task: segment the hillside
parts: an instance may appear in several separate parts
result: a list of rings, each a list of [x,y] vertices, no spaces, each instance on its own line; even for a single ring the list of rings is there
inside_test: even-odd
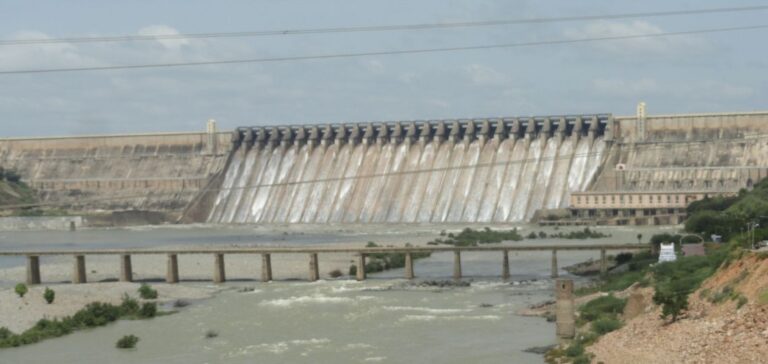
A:
[[[632,293],[638,298],[633,306],[639,308],[639,316],[627,320],[623,327],[602,337],[586,350],[596,355],[592,363],[757,363],[768,357],[768,272],[768,252],[758,253],[747,253],[740,258],[722,266],[714,275],[710,277],[689,297],[689,309],[674,323],[661,319],[661,307],[652,304],[653,289],[647,288],[634,289]]]

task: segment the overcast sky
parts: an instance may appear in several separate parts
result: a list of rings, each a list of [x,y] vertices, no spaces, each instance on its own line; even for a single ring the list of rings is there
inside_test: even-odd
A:
[[[695,112],[767,110],[766,29],[712,34],[520,48],[258,64],[218,65],[196,67],[63,73],[0,75],[0,137],[19,136],[203,130],[206,119],[215,118],[223,130],[243,125],[254,125],[594,113],[633,114],[638,100],[647,101],[649,114]],[[599,1],[433,0],[427,1],[359,0],[203,1],[181,0],[149,1],[20,1],[0,0],[0,39],[247,31],[533,18],[763,5],[756,1]],[[201,61],[479,45],[651,33],[764,24],[768,10],[740,13],[518,25],[456,29],[111,43],[0,46],[0,71],[23,69]]]

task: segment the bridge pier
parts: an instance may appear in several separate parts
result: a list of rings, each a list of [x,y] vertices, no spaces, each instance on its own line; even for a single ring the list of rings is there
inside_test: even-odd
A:
[[[178,262],[177,254],[167,254],[167,261],[166,282],[169,283],[179,283]]]
[[[357,281],[362,281],[366,279],[365,265],[365,261],[366,255],[362,253],[360,253],[358,257],[357,267],[356,272],[356,277]]]
[[[573,281],[569,279],[559,279],[555,281],[556,301],[556,334],[559,340],[567,341],[573,339],[575,336],[575,321],[574,310],[573,287]]]
[[[508,250],[504,250],[503,252],[502,273],[502,279],[507,282],[510,278],[509,256]]]
[[[601,276],[603,276],[607,274],[607,265],[606,250],[601,248],[600,253],[600,260],[601,258],[600,265],[600,272]]]
[[[26,278],[26,283],[29,285],[35,285],[41,283],[41,279],[39,261],[39,256],[31,255],[27,255]]]
[[[120,282],[133,282],[132,267],[131,256],[126,254],[120,255]]]
[[[72,282],[77,284],[86,283],[86,276],[85,255],[75,255],[74,265],[73,276]]]
[[[462,276],[461,259],[461,254],[459,250],[455,250],[454,253],[454,260],[453,275],[453,279],[456,280],[461,280]]]
[[[319,273],[318,254],[316,253],[310,253],[309,256],[310,256],[309,267],[309,280],[312,281],[317,281],[319,278]]]
[[[557,254],[557,250],[552,250],[551,267],[551,278],[557,278],[559,275],[558,269]]]
[[[271,254],[266,253],[261,255],[262,259],[261,276],[261,281],[264,282],[268,282],[272,280]]]
[[[414,279],[415,275],[414,274],[414,268],[413,264],[412,253],[405,253],[405,278],[411,280],[409,279]]]
[[[226,281],[225,267],[224,254],[218,253],[214,255],[214,270],[213,283],[222,283]]]

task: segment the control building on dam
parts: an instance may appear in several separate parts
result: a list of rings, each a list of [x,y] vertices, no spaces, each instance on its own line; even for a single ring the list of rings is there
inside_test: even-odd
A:
[[[48,138],[0,139],[0,163],[6,168],[17,170],[45,202],[72,204],[68,208],[86,211],[128,209],[161,211],[179,220],[231,224],[336,223],[361,224],[372,223],[515,223],[569,211],[572,219],[599,219],[620,223],[679,223],[687,203],[706,196],[735,193],[765,177],[768,169],[768,112],[661,115],[646,115],[642,104],[634,116],[603,114],[482,119],[241,127],[232,132],[218,132],[210,123],[207,132],[195,133]]]

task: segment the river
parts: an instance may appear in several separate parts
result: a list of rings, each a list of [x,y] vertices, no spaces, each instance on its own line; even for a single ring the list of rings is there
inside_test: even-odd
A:
[[[417,279],[413,282],[404,281],[402,268],[372,275],[368,281],[328,280],[311,283],[298,281],[252,282],[227,283],[228,288],[213,298],[194,302],[175,314],[144,321],[126,321],[25,347],[0,351],[0,362],[17,363],[65,362],[92,363],[366,363],[438,362],[443,363],[542,363],[542,356],[523,352],[526,347],[554,344],[554,325],[542,319],[516,316],[514,312],[533,303],[553,298],[549,252],[510,253],[511,282],[500,282],[500,254],[483,252],[462,255],[463,271],[470,287],[436,287],[419,285],[423,280],[448,279],[452,270],[452,253],[440,253],[416,262]],[[283,245],[324,244],[334,242],[367,242],[424,241],[437,237],[437,228],[428,227],[376,228],[318,228],[284,229],[247,227],[188,226],[101,230],[85,230],[77,232],[3,232],[0,236],[0,249],[140,248],[203,244],[278,244]],[[639,232],[647,238],[663,228],[613,227],[599,230],[612,234],[612,238],[592,240],[587,243],[634,243]],[[598,252],[561,252],[559,256],[560,267],[599,256]],[[115,341],[127,333],[141,337],[137,349],[122,351],[114,348]],[[583,244],[583,240],[537,239],[538,243]],[[0,264],[7,267],[23,264],[23,258],[3,258]],[[203,336],[207,330],[215,330],[219,336],[210,339]],[[523,225],[523,231],[554,230]]]

